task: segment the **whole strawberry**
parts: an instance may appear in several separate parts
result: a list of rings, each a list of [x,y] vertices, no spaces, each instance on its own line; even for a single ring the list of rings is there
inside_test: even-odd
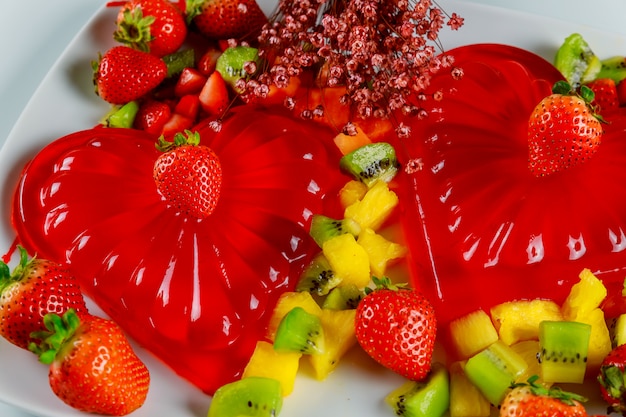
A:
[[[536,106],[530,117],[528,127],[529,168],[534,175],[538,177],[549,175],[580,164],[590,159],[595,153],[600,145],[603,132],[600,119],[588,105],[595,98],[593,93],[589,88],[582,86],[580,95],[573,94],[571,87],[565,82],[557,82],[553,89],[553,94],[546,97]]]
[[[579,395],[561,390],[557,387],[551,388],[546,388],[535,383],[537,376],[529,378],[528,383],[518,383],[513,385],[513,388],[504,399],[500,407],[500,417],[586,417],[587,413],[582,403],[587,400]]]
[[[29,259],[27,252],[23,247],[19,247],[20,257],[19,263],[11,273],[6,263],[0,262],[0,334],[10,342],[22,348],[26,349],[32,341],[31,333],[45,329],[43,322],[44,316],[49,313],[62,314],[71,308],[82,314],[87,313],[87,308],[77,280],[68,270],[60,265],[50,261],[36,258]]]
[[[591,104],[595,106],[599,112],[606,113],[616,109],[620,106],[618,92],[616,83],[613,79],[607,78],[598,78],[586,84],[586,86],[594,92],[594,98]]]
[[[201,33],[212,39],[227,39],[232,38],[250,40],[256,39],[263,25],[269,21],[255,0],[186,0],[186,14],[188,23],[193,23]]]
[[[208,217],[214,210],[218,203],[221,191],[222,179],[222,168],[218,156],[208,147],[199,145],[200,139],[198,132],[185,131],[185,134],[179,133],[174,135],[173,142],[169,142],[161,138],[156,147],[164,153],[155,161],[153,175],[159,193],[170,206],[185,215],[189,215],[200,219]]]
[[[172,53],[178,50],[184,42],[187,35],[187,26],[182,12],[172,3],[168,0],[129,0],[120,9],[117,19],[117,28],[113,35],[115,40],[133,48],[161,57]]]
[[[614,412],[623,415],[626,413],[626,374],[625,370],[626,366],[626,345],[619,345],[612,350],[604,359],[600,367],[598,379],[602,396],[607,403],[609,412]]]
[[[126,415],[142,406],[148,393],[150,378],[148,369],[136,355],[122,330],[113,321],[90,315],[78,317],[72,309],[62,316],[51,314],[45,316],[44,320],[47,330],[42,332],[37,336],[44,341],[38,345],[31,345],[31,350],[39,356],[42,363],[50,365],[49,374],[49,383],[52,390],[62,401],[74,408],[83,412],[117,416]]]
[[[393,285],[388,278],[379,279],[373,278],[378,287],[368,294],[358,305],[355,318],[356,338],[363,349],[375,360],[387,368],[411,380],[421,380],[430,372],[432,355],[436,336],[436,319],[434,309],[430,303],[423,294],[416,290]]]
[[[120,44],[108,50],[98,61],[93,63],[94,75],[94,84],[98,95],[104,100],[112,104],[124,104],[142,97],[160,84],[167,77],[167,67],[164,61],[153,55]]]

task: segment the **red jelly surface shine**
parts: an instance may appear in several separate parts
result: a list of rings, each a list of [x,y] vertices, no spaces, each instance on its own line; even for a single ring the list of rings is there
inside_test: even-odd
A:
[[[527,122],[532,111],[541,98],[550,94],[553,83],[562,77],[550,64],[539,57],[516,48],[499,45],[475,45],[451,51],[465,76],[457,81],[448,72],[442,72],[435,77],[431,88],[443,91],[443,100],[429,103],[430,117],[425,121],[413,121],[412,137],[403,144],[408,159],[422,159],[424,169],[404,176],[403,209],[406,235],[411,248],[414,283],[428,293],[435,306],[441,324],[480,308],[487,310],[498,303],[510,300],[544,298],[562,302],[583,268],[591,269],[612,288],[620,288],[626,273],[626,118],[623,111],[607,114],[603,142],[595,156],[585,164],[542,178],[533,177],[528,168]]]
[[[325,199],[336,200],[336,191],[346,178],[337,170],[339,155],[330,145],[332,133],[324,128],[272,112],[246,107],[235,111],[218,134],[205,126],[198,126],[202,143],[212,148],[221,160],[223,179],[220,201],[212,215],[202,220],[183,216],[167,205],[157,191],[152,175],[153,164],[159,154],[155,147],[155,137],[132,130],[97,128],[72,134],[57,140],[43,149],[24,170],[14,197],[13,223],[22,244],[39,257],[67,263],[80,281],[84,291],[141,345],[151,351],[182,376],[209,393],[238,376],[247,362],[257,340],[263,339],[268,319],[279,295],[293,287],[304,265],[317,248],[307,233],[311,214],[327,212]]]

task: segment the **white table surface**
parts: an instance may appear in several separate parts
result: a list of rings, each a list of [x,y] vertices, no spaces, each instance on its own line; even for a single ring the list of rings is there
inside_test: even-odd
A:
[[[50,67],[89,17],[99,9],[106,0],[31,0],[24,2],[1,0],[3,10],[0,17],[0,144],[2,144],[35,90]],[[570,21],[597,28],[626,34],[626,25],[623,20],[626,15],[626,0],[594,0],[592,8],[589,0],[467,0],[496,6],[509,8]],[[0,417],[33,417],[28,414],[0,403]],[[28,18],[27,22],[23,20],[24,15]],[[626,51],[617,52],[626,55]]]

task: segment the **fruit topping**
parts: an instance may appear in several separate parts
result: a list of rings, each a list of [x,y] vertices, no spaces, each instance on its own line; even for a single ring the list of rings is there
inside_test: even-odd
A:
[[[626,345],[620,345],[612,350],[603,360],[598,376],[598,380],[602,396],[607,403],[609,413],[618,413],[623,416],[626,411],[626,381],[625,377],[626,359]]]
[[[394,415],[408,417],[442,417],[448,409],[450,401],[449,386],[449,376],[448,371],[444,365],[437,363],[433,365],[432,371],[426,379],[422,381],[407,381],[401,386],[387,395],[385,399],[386,403],[393,409]]]
[[[542,321],[539,327],[539,339],[541,351],[540,361],[542,379],[546,382],[562,382],[581,383],[584,379],[591,332],[591,326],[585,323],[570,321]]]
[[[595,79],[601,69],[602,65],[599,57],[595,54],[590,46],[580,33],[573,33],[566,38],[556,53],[555,58],[555,66],[563,75],[568,82],[576,87],[580,85]]]
[[[346,218],[336,219],[320,214],[314,214],[311,219],[310,234],[319,246],[322,247],[324,243],[333,237],[348,233],[354,236],[358,236],[361,230],[360,226],[353,218]]]
[[[278,380],[272,378],[262,377],[249,377],[236,381],[232,382],[221,387],[216,391],[212,399],[208,414],[208,417],[273,417],[278,416],[282,407],[283,399],[281,391],[281,386]]]
[[[346,155],[341,158],[340,163],[340,168],[354,177],[354,178],[363,182],[369,187],[379,180],[386,182],[392,181],[399,169],[399,164],[397,160],[394,147],[388,143],[382,142],[377,142],[362,146]]]
[[[320,249],[307,233],[312,213],[336,213],[335,202],[327,202],[327,196],[336,194],[346,178],[337,170],[328,170],[327,166],[338,166],[339,156],[329,143],[334,134],[319,125],[298,120],[279,111],[240,106],[225,122],[221,131],[216,132],[204,123],[196,128],[203,145],[210,147],[219,159],[222,171],[222,183],[219,198],[210,217],[201,218],[173,209],[158,191],[152,175],[155,162],[161,154],[155,147],[157,137],[137,130],[98,128],[72,134],[53,142],[36,155],[24,170],[14,199],[13,222],[21,243],[32,253],[67,264],[79,280],[83,290],[139,343],[204,391],[210,392],[239,376],[259,340],[263,337],[276,301],[282,293],[294,288],[305,266]]]
[[[280,352],[298,352],[304,354],[315,354],[324,352],[324,334],[319,316],[308,312],[301,307],[293,307],[282,319],[277,329],[274,339],[274,349]]]

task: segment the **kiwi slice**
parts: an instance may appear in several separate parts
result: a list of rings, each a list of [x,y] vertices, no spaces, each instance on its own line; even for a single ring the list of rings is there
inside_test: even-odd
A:
[[[567,37],[555,55],[555,66],[572,86],[575,87],[595,79],[602,66],[601,60],[593,51],[581,34],[574,33]]]
[[[449,377],[447,369],[441,363],[434,363],[428,377],[422,381],[408,381],[396,389],[386,396],[385,401],[388,405],[392,407],[396,416],[415,417],[440,417],[448,410],[450,402],[449,391]]]
[[[572,321],[542,321],[539,327],[540,357],[542,378],[544,382],[580,383],[584,381],[591,330],[591,325],[584,323]]]
[[[264,377],[254,377],[250,376],[225,385],[221,387],[214,393],[208,413],[208,417],[276,417],[280,412],[283,402],[280,382],[276,379]]]
[[[345,285],[342,285],[335,288],[330,291],[324,300],[322,306],[324,309],[337,310],[341,310],[356,309],[360,301],[365,297],[365,293],[354,284],[349,284]]]
[[[216,72],[217,70],[227,84],[237,91],[236,84],[239,79],[248,77],[253,74],[246,72],[244,67],[246,63],[253,62],[258,65],[259,62],[258,49],[248,46],[236,46],[225,49],[218,58],[216,64]]]
[[[334,273],[328,261],[324,255],[321,253],[314,257],[310,264],[304,269],[296,286],[296,291],[302,291],[309,292],[314,295],[323,296],[329,293],[334,288],[341,283],[341,279]]]
[[[465,367],[465,372],[468,378],[479,389],[492,405],[496,406],[501,403],[512,383],[526,370],[528,366],[524,359],[510,347],[500,340],[498,340],[485,349],[479,352],[467,360]]]
[[[311,236],[319,246],[321,248],[324,242],[335,236],[347,233],[349,233],[356,237],[360,234],[361,229],[360,225],[352,218],[335,219],[321,214],[314,214],[311,219],[311,224],[309,233]]]
[[[322,353],[324,350],[324,334],[320,318],[317,316],[308,312],[301,307],[295,307],[282,318],[277,329],[274,341],[274,349],[279,352],[298,352],[304,354],[311,354]]]
[[[600,79],[603,78],[609,78],[613,80],[617,83],[621,82],[622,80],[626,78],[626,57],[622,56],[615,56],[613,57],[607,58],[601,61],[601,68],[596,78]]]
[[[345,172],[351,175],[356,179],[364,183],[369,187],[378,180],[387,182],[391,181],[399,171],[400,165],[398,161],[394,147],[390,144],[385,142],[375,142],[363,146],[343,156],[340,161],[340,168]]]

